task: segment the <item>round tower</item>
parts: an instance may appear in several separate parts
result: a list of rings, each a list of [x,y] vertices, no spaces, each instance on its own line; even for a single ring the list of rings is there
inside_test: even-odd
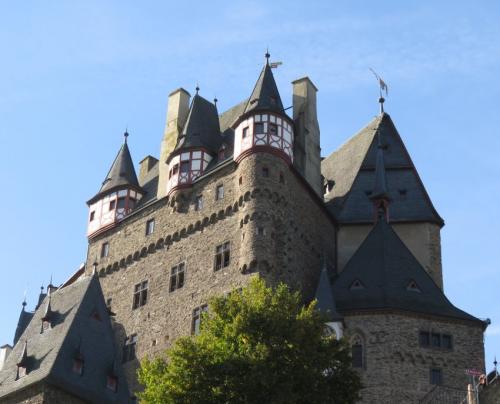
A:
[[[90,238],[112,227],[126,217],[135,207],[143,196],[144,192],[139,185],[128,146],[127,141],[128,133],[124,132],[124,142],[117,155],[98,193],[87,202],[89,209],[88,228],[87,235]]]

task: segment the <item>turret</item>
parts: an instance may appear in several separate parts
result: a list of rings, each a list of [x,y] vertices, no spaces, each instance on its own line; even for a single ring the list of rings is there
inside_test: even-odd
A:
[[[196,94],[193,98],[185,124],[177,141],[175,148],[167,159],[168,169],[168,181],[166,185],[166,191],[168,195],[175,190],[181,188],[189,187],[195,180],[203,174],[211,160],[216,156],[222,141],[219,124],[219,119],[216,106],[212,103],[200,96],[197,89]],[[160,182],[159,187],[165,186]]]
[[[326,317],[325,332],[327,335],[331,335],[338,339],[342,338],[343,334],[343,318],[337,311],[331,284],[329,277],[327,268],[325,263],[321,271],[316,292],[315,298],[317,301],[317,308]]]
[[[88,230],[86,235],[90,238],[112,227],[125,218],[135,207],[145,193],[139,185],[127,143],[128,132],[124,133],[124,142],[117,155],[98,193],[87,202],[89,209]]]
[[[25,299],[22,304],[22,309],[19,318],[14,337],[14,345],[17,343],[20,338],[33,317],[34,313],[26,311],[26,306],[27,304]]]
[[[286,115],[269,62],[269,55],[267,52],[265,66],[263,68],[243,113],[233,126],[235,131],[234,152],[234,160],[239,161],[247,155],[259,151],[266,151],[278,155],[291,165],[293,161],[293,146],[294,140],[293,121]]]

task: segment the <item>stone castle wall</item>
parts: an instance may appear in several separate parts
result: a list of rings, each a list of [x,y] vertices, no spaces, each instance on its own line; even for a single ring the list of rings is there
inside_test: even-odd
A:
[[[322,251],[329,251],[332,261],[334,248],[334,229],[324,209],[306,187],[281,158],[267,153],[247,155],[238,165],[230,163],[195,184],[189,189],[180,191],[133,215],[113,229],[92,240],[89,246],[87,267],[90,272],[95,258],[99,256],[102,243],[109,242],[109,257],[99,259],[98,269],[105,298],[112,299],[111,308],[114,314],[117,343],[122,346],[127,335],[138,334],[137,358],[161,354],[177,337],[191,334],[193,309],[207,303],[210,296],[226,293],[245,285],[252,274],[261,274],[272,284],[281,280],[304,290],[306,296],[311,298],[319,275]],[[169,293],[170,272],[171,267],[181,262],[186,262],[185,286]],[[214,271],[215,247],[229,241],[231,246],[230,266]],[[134,284],[149,281],[147,305],[132,310]],[[139,388],[134,377],[139,364],[136,359],[123,365],[132,390]],[[146,221],[155,218],[155,229],[152,235],[145,236]],[[195,197],[203,194],[203,208],[197,212],[194,208]],[[224,199],[215,200],[216,187],[224,184]],[[263,167],[267,168],[268,176],[263,175]]]
[[[430,368],[442,369],[442,385],[464,390],[469,382],[465,372],[467,368],[484,369],[483,329],[479,325],[408,314],[385,313],[377,314],[350,315],[345,318],[347,339],[357,334],[361,336],[364,344],[364,369],[360,371],[364,387],[362,391],[363,403],[417,403],[435,386],[430,383]],[[449,350],[419,346],[419,331],[428,331],[451,335],[453,342],[453,348]]]
[[[441,250],[440,229],[439,225],[432,223],[393,223],[392,227],[408,248],[441,289],[443,289],[443,281],[441,257]],[[338,233],[338,266],[341,272],[349,260],[364,240],[373,227],[372,225],[340,225]]]
[[[0,403],[5,404],[42,404],[46,403],[55,404],[83,404],[86,402],[55,387],[45,384],[39,383],[22,390],[18,391],[4,399],[0,399]]]

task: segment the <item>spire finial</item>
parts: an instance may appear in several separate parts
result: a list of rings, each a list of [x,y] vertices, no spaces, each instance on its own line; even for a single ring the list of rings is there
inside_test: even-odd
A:
[[[266,65],[269,65],[269,60],[270,56],[269,49],[267,46],[265,55],[266,61]]]
[[[196,90],[196,95],[198,95],[200,89],[199,84],[198,82],[197,82],[195,90]]]
[[[213,102],[214,100],[214,105],[217,106],[217,104],[218,100],[216,96],[215,95]]]
[[[377,80],[379,84],[379,97],[378,101],[380,105],[380,114],[382,115],[384,112],[384,105],[385,99],[382,94],[384,90],[387,97],[388,93],[388,87],[384,80],[371,68],[370,67],[370,71],[373,73]]]
[[[126,127],[126,129],[123,135],[124,137],[124,143],[127,144],[127,139],[129,135],[128,131],[128,127]]]
[[[494,365],[495,374],[498,374],[497,367],[498,362],[497,361],[496,355],[495,355],[493,363]]]

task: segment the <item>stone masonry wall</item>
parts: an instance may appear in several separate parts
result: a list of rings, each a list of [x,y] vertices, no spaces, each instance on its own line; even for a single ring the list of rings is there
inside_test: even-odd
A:
[[[347,339],[351,338],[356,334],[360,335],[364,343],[364,369],[360,371],[364,388],[362,392],[363,403],[418,403],[420,399],[434,387],[430,382],[430,368],[442,369],[442,385],[465,390],[469,381],[464,370],[468,368],[484,369],[483,331],[480,325],[454,322],[443,319],[420,317],[416,315],[390,314],[379,314],[349,315],[345,317]],[[421,347],[419,343],[419,331],[428,331],[452,335],[453,348],[449,350]]]
[[[83,404],[87,402],[56,388],[49,385],[39,383],[41,384],[36,384],[20,391],[4,399],[0,399],[0,403],[5,404]]]
[[[321,252],[328,248],[333,258],[333,228],[321,206],[317,204],[281,158],[263,153],[247,156],[238,165],[231,163],[194,184],[191,189],[180,191],[133,215],[113,229],[92,240],[89,245],[87,268],[91,270],[95,257],[99,257],[102,242],[110,242],[109,257],[99,259],[98,269],[105,298],[112,299],[111,308],[114,313],[114,325],[118,346],[122,347],[126,336],[137,333],[137,358],[160,355],[177,337],[191,334],[193,309],[206,303],[210,296],[225,293],[245,285],[253,274],[261,273],[271,283],[281,280],[304,289],[310,298],[319,274]],[[231,244],[230,266],[214,271],[215,247],[227,241]],[[185,283],[182,288],[169,293],[170,271],[172,267],[181,262],[186,264]],[[132,310],[134,284],[149,281],[147,305]],[[124,368],[132,390],[138,390],[135,374],[139,361],[135,360],[125,364]],[[155,229],[152,235],[145,236],[146,221],[155,218]],[[203,208],[197,212],[194,208],[195,197],[203,194]],[[224,199],[215,200],[216,186],[224,184]],[[263,164],[268,168],[269,177],[262,176]]]

